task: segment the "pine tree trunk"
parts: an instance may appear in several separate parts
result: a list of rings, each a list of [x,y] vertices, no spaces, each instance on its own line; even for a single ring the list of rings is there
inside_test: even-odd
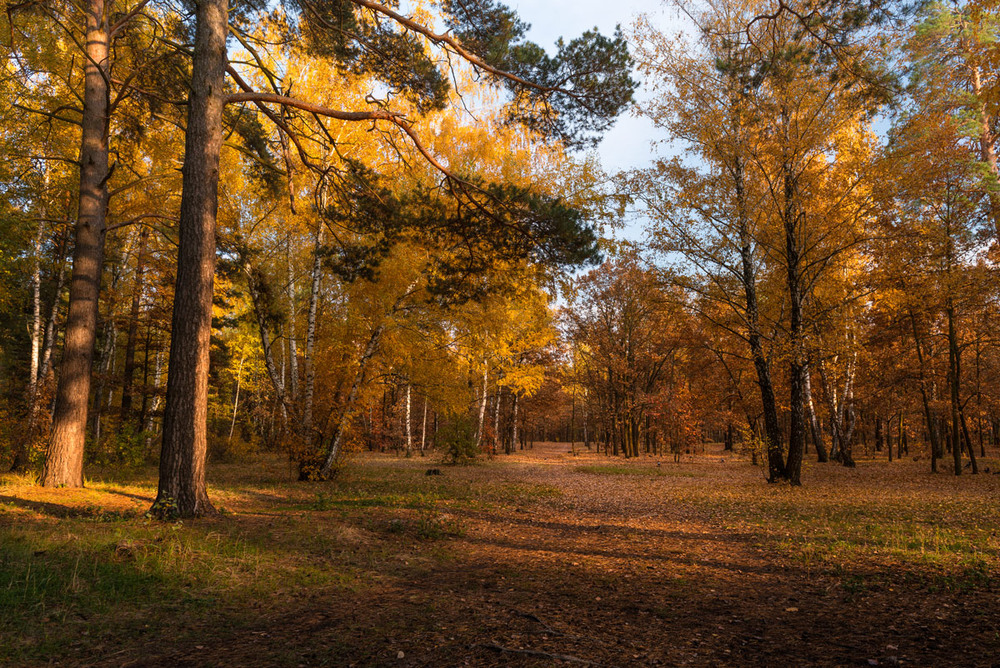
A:
[[[83,487],[83,460],[92,367],[98,312],[99,287],[102,272],[109,171],[108,129],[109,97],[108,84],[109,32],[104,0],[88,0],[86,12],[86,59],[84,63],[84,96],[80,161],[80,190],[68,314],[61,368],[57,387],[52,432],[41,480],[43,486]]]
[[[222,140],[225,70],[227,64],[228,0],[201,0],[197,5],[195,39],[186,134],[176,279],[158,491],[154,512],[192,516],[214,513],[205,485],[205,463],[207,452],[207,412],[213,285],[216,260],[215,230],[218,202],[219,157]]]

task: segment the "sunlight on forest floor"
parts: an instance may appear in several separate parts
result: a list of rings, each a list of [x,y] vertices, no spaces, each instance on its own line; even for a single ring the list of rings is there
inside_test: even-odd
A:
[[[23,477],[0,477],[0,664],[123,665],[463,665],[546,665],[559,655],[607,665],[705,664],[986,665],[1000,652],[1000,614],[996,607],[1000,569],[1000,475],[930,475],[925,461],[862,461],[856,470],[807,463],[801,488],[766,485],[761,472],[739,456],[715,450],[674,463],[666,459],[611,460],[593,453],[570,454],[568,444],[540,444],[529,451],[459,467],[440,466],[439,457],[358,456],[333,483],[296,483],[284,458],[265,456],[253,464],[218,464],[209,469],[210,493],[221,517],[181,523],[152,522],[144,516],[155,494],[154,470],[112,475],[90,470],[86,490],[40,489]]]

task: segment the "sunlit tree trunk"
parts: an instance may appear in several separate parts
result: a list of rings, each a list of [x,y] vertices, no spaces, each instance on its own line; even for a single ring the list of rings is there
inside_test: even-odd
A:
[[[478,424],[476,439],[476,445],[477,449],[481,447],[482,440],[484,432],[486,407],[487,401],[488,377],[488,365],[484,359],[484,361],[482,395],[479,409]]]
[[[205,463],[207,451],[207,410],[213,286],[216,257],[215,230],[218,202],[219,157],[222,142],[225,72],[227,63],[228,5],[227,0],[202,0],[196,4],[196,27],[186,133],[176,281],[158,489],[154,512],[196,516],[215,512],[209,500],[205,480]]]
[[[427,398],[425,395],[423,405],[423,411],[421,432],[420,451],[420,455],[424,457],[426,444],[426,435],[427,415],[428,403]]]
[[[406,447],[406,457],[412,457],[412,432],[411,409],[411,385],[408,380],[406,387],[405,412],[405,419],[406,423],[405,427]]]
[[[313,440],[312,429],[315,386],[315,363],[314,359],[316,330],[319,297],[321,282],[321,250],[323,225],[319,223],[316,231],[313,255],[310,295],[307,322],[307,331],[305,357],[304,361],[305,381],[303,412],[303,430],[309,437],[311,443]]]
[[[290,399],[293,403],[297,401],[299,394],[298,390],[299,384],[296,333],[296,313],[294,293],[295,289],[295,282],[291,259],[291,244],[289,239],[286,251],[286,259],[288,283],[286,291],[289,311],[288,318],[289,333],[288,337],[289,359],[289,387]]]
[[[92,366],[97,323],[99,290],[102,269],[108,190],[107,186],[109,157],[108,148],[109,78],[108,70],[109,48],[109,29],[104,0],[89,0],[86,9],[86,59],[84,63],[84,90],[80,160],[80,190],[67,323],[53,419],[52,433],[40,482],[43,486],[83,486],[83,461]]]

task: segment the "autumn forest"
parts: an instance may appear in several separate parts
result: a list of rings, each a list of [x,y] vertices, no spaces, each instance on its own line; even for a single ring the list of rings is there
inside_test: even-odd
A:
[[[541,45],[518,10],[495,0],[408,2],[365,0],[27,0],[8,2],[0,22],[4,67],[0,90],[0,663],[15,665],[991,665],[1000,651],[1000,477],[1000,225],[1000,6],[993,0],[667,0],[626,16],[612,32],[592,29]],[[649,129],[644,160],[621,170],[604,163],[609,133],[626,118]]]

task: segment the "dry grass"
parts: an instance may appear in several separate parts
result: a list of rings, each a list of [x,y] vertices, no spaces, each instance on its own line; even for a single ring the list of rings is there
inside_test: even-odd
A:
[[[766,485],[760,472],[738,457],[713,451],[675,464],[666,460],[610,461],[593,453],[570,454],[566,445],[544,444],[531,451],[463,467],[442,467],[433,459],[361,456],[333,483],[294,484],[287,463],[278,458],[212,467],[209,492],[223,516],[171,525],[144,517],[154,495],[153,470],[127,474],[93,471],[84,490],[45,490],[23,477],[0,478],[0,664],[216,665],[283,664],[526,665],[550,662],[544,656],[498,651],[489,645],[579,657],[608,665],[818,663],[835,665],[880,662],[971,664],[1000,650],[1000,615],[995,605],[1000,564],[1000,476],[931,476],[921,462],[861,462],[857,470],[808,463],[802,488]],[[441,476],[424,476],[429,466],[444,468]]]

